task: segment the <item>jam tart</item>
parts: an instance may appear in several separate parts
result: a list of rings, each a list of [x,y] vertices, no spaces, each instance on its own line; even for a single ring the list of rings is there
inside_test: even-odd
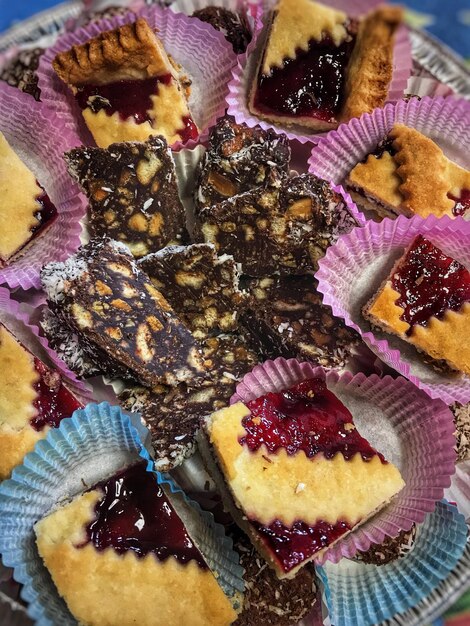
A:
[[[42,186],[38,182],[34,174],[19,157],[10,145],[4,135],[0,131],[0,191],[2,198],[2,205],[0,213],[0,268],[7,265],[26,252],[29,245],[38,237],[44,234],[53,223],[57,216],[57,210]]]
[[[0,480],[8,478],[15,466],[22,462],[24,456],[34,448],[35,444],[46,436],[51,427],[57,427],[62,418],[71,416],[74,411],[82,405],[64,385],[58,372],[50,368],[24,346],[6,326],[0,324]]]
[[[401,124],[395,124],[390,132],[373,153],[369,154],[363,162],[357,164],[350,172],[346,182],[352,198],[360,208],[373,211],[382,217],[387,217],[399,215],[428,217],[429,215],[454,217],[465,214],[470,208],[470,172],[448,159],[436,143],[416,130]]]
[[[207,417],[204,423],[205,437],[200,437],[200,447],[209,470],[225,494],[235,520],[249,536],[260,553],[276,572],[279,578],[293,577],[300,568],[387,504],[405,486],[399,470],[378,452],[358,433],[349,410],[327,387],[324,380],[312,378],[279,393],[271,393],[244,404],[239,402]]]
[[[132,626],[137,623],[142,626],[166,626],[179,624],[228,626],[236,619],[237,611],[232,604],[239,604],[241,599],[226,596],[194,538],[194,526],[197,522],[190,507],[157,484],[155,476],[147,471],[144,463],[139,463],[120,472],[47,515],[35,525],[37,548],[58,590],[72,614],[80,624]]]
[[[372,325],[397,336],[412,345],[432,359],[432,364],[439,367],[443,364],[448,368],[470,375],[470,346],[466,340],[470,315],[470,271],[455,259],[447,255],[422,235],[418,235],[393,267],[388,277],[363,309],[364,316]]]
[[[85,121],[98,147],[108,147],[111,143],[125,141],[145,141],[151,135],[162,135],[170,145],[180,141],[185,142],[198,136],[198,130],[188,107],[189,83],[181,68],[167,54],[161,41],[143,18],[138,18],[134,23],[124,25],[111,31],[104,32],[83,44],[74,46],[69,50],[58,54],[53,61],[53,67],[60,79],[70,87],[82,112]]]
[[[335,128],[338,123],[371,111],[385,103],[392,77],[394,40],[396,31],[402,20],[402,10],[398,7],[380,6],[359,20],[349,18],[345,13],[311,0],[279,0],[272,13],[265,46],[260,58],[257,74],[248,98],[249,109],[256,117],[284,125],[298,125],[310,132]]]

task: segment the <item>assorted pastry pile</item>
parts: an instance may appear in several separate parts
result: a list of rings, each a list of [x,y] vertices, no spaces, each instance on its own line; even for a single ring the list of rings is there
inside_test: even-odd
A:
[[[58,80],[68,85],[70,110],[84,119],[83,137],[63,155],[72,183],[77,183],[87,203],[80,249],[68,258],[53,255],[40,271],[42,298],[38,310],[40,333],[69,370],[70,377],[26,348],[10,315],[0,316],[0,480],[7,479],[39,441],[86,402],[70,383],[78,379],[94,385],[103,376],[116,404],[139,419],[149,432],[153,468],[160,472],[184,472],[188,458],[201,455],[217,506],[213,512],[232,540],[244,573],[244,591],[230,595],[198,530],[192,507],[156,479],[141,461],[63,498],[34,525],[35,547],[73,618],[80,624],[293,626],[319,606],[314,563],[397,497],[405,487],[402,470],[359,433],[347,402],[327,386],[324,377],[311,377],[248,401],[230,404],[238,383],[262,361],[284,357],[339,371],[361,371],[364,357],[374,363],[360,336],[324,303],[315,274],[327,250],[373,213],[374,219],[420,216],[462,220],[470,206],[470,172],[448,158],[434,140],[400,122],[351,169],[343,184],[352,195],[313,174],[293,171],[292,157],[299,147],[282,132],[300,128],[305,135],[334,128],[386,104],[394,69],[394,42],[403,17],[399,7],[381,6],[358,18],[311,0],[280,0],[263,14],[264,31],[258,32],[247,6],[237,12],[213,5],[196,10],[187,23],[196,18],[219,30],[233,46],[233,61],[248,48],[257,60],[246,98],[247,109],[265,125],[251,127],[224,113],[208,129],[199,127],[191,98],[192,78],[144,17],[113,8],[80,21],[84,29],[113,17],[118,25],[58,52],[52,64]],[[470,376],[470,356],[465,327],[470,311],[470,273],[463,263],[446,252],[446,245],[419,234],[378,279],[374,295],[362,305],[362,319],[416,348],[416,359],[431,364],[441,376],[454,378]],[[12,137],[0,133],[0,266],[10,266],[38,245],[58,212]],[[372,569],[409,556],[420,529],[414,524],[350,557]],[[22,51],[3,68],[0,78],[40,101],[42,88],[35,74],[43,49]],[[470,413],[465,402],[453,404],[459,462],[469,461]],[[197,140],[205,149],[186,150],[181,146]],[[205,495],[194,490],[204,509]]]

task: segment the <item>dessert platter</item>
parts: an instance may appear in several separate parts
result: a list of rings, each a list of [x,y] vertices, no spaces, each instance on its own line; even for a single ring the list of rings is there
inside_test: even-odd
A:
[[[18,25],[0,37],[0,445],[0,613],[3,625],[186,626],[418,626],[439,617],[470,585],[470,352],[467,325],[470,314],[470,74],[458,58],[436,41],[406,25],[402,8],[370,0],[249,0],[97,1],[67,3]]]

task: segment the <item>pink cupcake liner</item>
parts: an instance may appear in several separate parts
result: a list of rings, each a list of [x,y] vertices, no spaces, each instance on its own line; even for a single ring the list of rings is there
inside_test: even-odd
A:
[[[278,392],[311,377],[325,378],[329,389],[338,394],[352,412],[359,432],[390,461],[396,464],[401,472],[406,484],[402,491],[384,508],[373,517],[339,541],[317,559],[319,564],[328,560],[336,563],[343,557],[350,558],[359,550],[367,550],[372,543],[381,543],[386,536],[394,537],[402,530],[409,530],[413,523],[420,523],[442,497],[445,488],[449,486],[455,469],[455,458],[452,414],[442,401],[431,399],[414,385],[402,378],[380,377],[374,375],[367,377],[361,373],[353,376],[349,371],[342,374],[293,359],[279,358],[257,366],[241,380],[231,400],[231,404],[238,401],[246,402],[270,392]]]
[[[464,516],[467,522],[470,523],[470,460],[468,460],[457,464],[455,473],[452,477],[451,484],[444,492],[444,496],[448,501],[456,504],[459,510]]]
[[[455,219],[445,217],[438,219],[433,216],[424,219],[416,216],[409,220],[401,216],[394,220],[386,218],[380,223],[369,221],[364,228],[356,228],[339,239],[319,262],[319,269],[316,274],[318,289],[323,295],[323,302],[331,306],[334,314],[344,319],[345,323],[359,332],[367,345],[388,365],[407,378],[432,398],[438,398],[449,404],[455,401],[463,403],[470,401],[470,377],[454,378],[437,371],[425,363],[415,348],[393,335],[371,330],[370,325],[362,316],[361,309],[374,294],[388,274],[394,262],[418,234],[422,234],[447,253],[470,268],[470,249],[468,245],[470,234],[470,224],[460,217]]]
[[[194,118],[201,131],[200,140],[204,139],[208,127],[213,125],[218,117],[224,114],[228,80],[236,58],[230,45],[220,33],[207,24],[156,6],[149,6],[132,13],[110,17],[88,25],[72,33],[66,33],[42,55],[37,72],[42,101],[54,110],[68,128],[72,128],[85,144],[94,144],[93,140],[83,120],[81,112],[69,88],[56,76],[51,64],[54,58],[58,53],[69,49],[72,45],[81,44],[104,31],[110,30],[134,21],[137,16],[143,17],[153,29],[157,29],[167,51],[181,64],[192,81],[191,95],[189,99],[189,105]],[[197,141],[191,140],[184,144],[188,147],[196,145]],[[172,148],[181,147],[181,142]]]
[[[262,120],[251,114],[247,105],[248,94],[255,76],[260,51],[264,44],[267,34],[266,29],[258,31],[248,47],[246,54],[238,57],[237,65],[232,69],[232,79],[228,85],[229,93],[227,99],[228,113],[234,116],[238,123],[244,123],[251,127],[258,125],[265,130],[271,129],[278,133],[285,133],[289,139],[295,139],[301,143],[315,142],[326,133],[316,133],[306,134],[305,128],[283,126]],[[392,102],[402,99],[412,67],[411,46],[406,26],[401,26],[398,30],[395,38],[394,55],[394,69],[387,99],[387,101]],[[353,16],[360,16],[382,3],[378,0],[330,0],[326,3],[344,11]],[[266,13],[275,5],[275,0],[268,0],[262,4],[263,12],[260,20],[265,22]]]
[[[75,252],[79,244],[80,220],[86,210],[85,202],[78,189],[69,176],[62,158],[63,152],[79,144],[79,140],[71,130],[66,128],[54,112],[42,103],[38,103],[30,96],[4,83],[0,83],[0,129],[10,144],[35,174],[59,212],[56,220],[46,232],[34,239],[23,255],[4,268],[0,268],[0,284],[5,283],[12,288],[20,287],[26,289],[40,286],[39,271],[44,264],[52,260],[63,260]]]
[[[12,298],[10,293],[7,289],[0,287],[0,323],[4,323],[15,335],[32,353],[59,372],[63,378],[67,388],[85,404],[93,399],[93,394],[91,386],[79,380],[75,375],[49,346],[47,340],[41,336],[38,326],[33,323],[30,316],[25,311],[21,304]],[[35,299],[35,306],[40,305],[40,300]]]
[[[313,149],[309,161],[309,171],[321,177],[338,184],[342,183],[353,167],[363,159],[385,136],[396,122],[401,123],[416,129],[438,143],[450,158],[463,166],[470,166],[468,147],[470,140],[470,102],[452,97],[424,97],[420,100],[413,99],[392,104],[388,104],[383,108],[354,119],[327,134]]]

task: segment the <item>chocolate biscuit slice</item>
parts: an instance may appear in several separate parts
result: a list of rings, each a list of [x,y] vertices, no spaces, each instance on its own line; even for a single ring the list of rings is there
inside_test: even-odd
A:
[[[450,408],[454,416],[454,421],[455,427],[457,460],[458,462],[470,460],[470,403],[464,404],[457,402],[455,402]]]
[[[192,381],[202,372],[202,359],[193,337],[176,316],[168,303],[152,284],[146,274],[140,270],[127,247],[110,239],[93,239],[65,262],[53,262],[46,265],[41,272],[42,285],[47,296],[49,308],[71,331],[79,335],[95,349],[106,354],[120,368],[128,372],[128,376],[146,385],[152,386],[163,383],[173,385],[183,381]]]
[[[250,281],[248,288],[250,296],[250,303],[242,321],[256,340],[265,358],[275,358],[279,356],[308,359],[324,367],[343,367],[348,359],[353,349],[361,341],[357,332],[346,327],[343,321],[334,316],[330,308],[322,303],[322,296],[317,290],[317,283],[312,274],[302,276],[281,276],[267,277]]]
[[[279,579],[274,572],[257,552],[247,537],[237,530],[234,539],[234,548],[240,555],[240,564],[244,570],[245,592],[243,609],[233,626],[293,626],[309,613],[316,601],[317,589],[313,568],[305,567],[292,579]]]
[[[214,246],[210,244],[194,244],[186,247],[171,246],[145,257],[139,261],[139,266],[147,273],[153,284],[165,297],[181,319],[197,338],[201,339],[211,332],[229,332],[237,329],[239,312],[246,301],[246,296],[238,289],[239,279],[237,268],[233,258],[227,255],[217,256]]]
[[[291,154],[287,136],[277,134],[270,130],[266,131],[259,128],[249,128],[243,124],[236,124],[233,117],[228,115],[219,119],[216,125],[211,130],[208,148],[201,161],[195,192],[195,201],[196,213],[205,207],[221,202],[229,197],[248,191],[264,184],[269,172],[275,170],[281,175],[287,175]]]
[[[242,54],[246,49],[252,38],[251,30],[245,15],[241,12],[235,12],[220,6],[206,6],[206,7],[195,11],[191,17],[196,17],[202,21],[209,23],[216,29],[223,33],[226,40],[232,44],[233,50],[236,54]]]
[[[195,451],[195,436],[203,417],[228,404],[238,381],[246,373],[253,368],[258,361],[257,355],[241,335],[221,335],[205,340],[203,349],[205,369],[209,378],[201,382],[196,389],[190,389],[187,384],[181,384],[173,388],[161,385],[150,389],[142,387],[131,387],[124,390],[119,399],[124,409],[140,413],[143,421],[151,433],[156,469],[160,471],[167,471],[179,465]]]
[[[7,82],[9,85],[17,88],[22,91],[31,95],[35,100],[39,101],[41,91],[38,85],[38,77],[36,73],[39,64],[40,58],[44,51],[41,47],[23,49],[19,51],[17,55],[8,61],[0,71],[0,80]]]
[[[352,560],[360,561],[365,563],[379,566],[387,564],[405,556],[411,552],[415,544],[417,532],[417,527],[414,523],[412,527],[409,531],[402,531],[395,537],[386,537],[381,544],[372,544],[370,548],[366,551],[358,551]]]
[[[115,143],[106,148],[82,147],[74,149],[64,155],[70,173],[80,185],[89,200],[89,229],[92,236],[106,236],[125,243],[137,258],[171,244],[184,243],[187,239],[185,211],[179,197],[174,164],[170,149],[163,137],[155,136],[142,143],[136,142]]]
[[[201,210],[195,231],[198,240],[214,244],[217,251],[231,254],[242,267],[242,273],[256,277],[277,274],[301,274],[317,268],[317,262],[325,253],[328,246],[335,242],[339,236],[358,224],[349,211],[343,198],[333,190],[327,182],[309,174],[305,174],[289,179],[282,177],[274,171],[270,173],[269,184],[230,198],[218,204]]]

